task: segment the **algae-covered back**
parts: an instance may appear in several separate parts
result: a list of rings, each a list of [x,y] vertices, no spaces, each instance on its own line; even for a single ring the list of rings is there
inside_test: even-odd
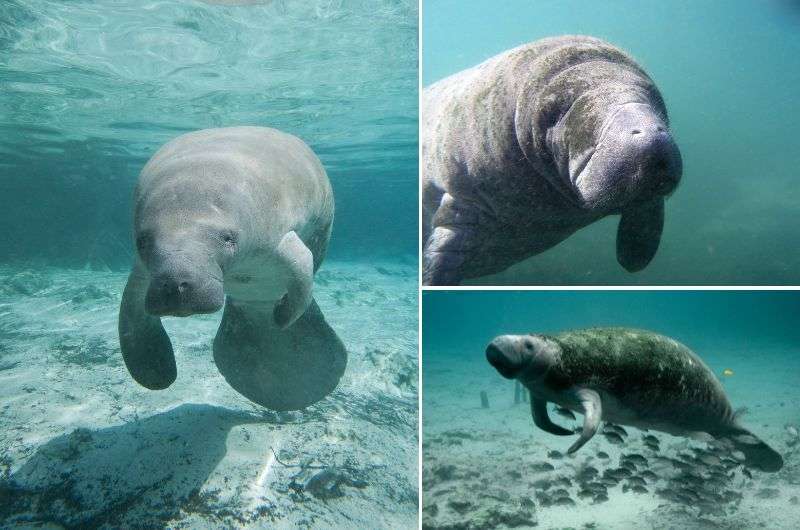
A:
[[[720,383],[703,361],[688,347],[668,337],[645,330],[622,328],[590,328],[562,333],[550,337],[562,347],[561,359],[548,382],[557,387],[584,386],[606,391],[624,403],[635,404],[637,408],[644,406],[653,411],[662,410],[671,417],[683,414],[696,418],[698,408],[716,418],[730,417],[731,407]]]

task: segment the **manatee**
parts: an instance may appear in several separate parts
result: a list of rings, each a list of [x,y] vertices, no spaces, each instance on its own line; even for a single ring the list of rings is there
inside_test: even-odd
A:
[[[781,456],[739,423],[721,384],[713,373],[693,351],[673,339],[648,331],[622,328],[592,328],[555,334],[505,335],[495,338],[486,349],[487,360],[503,377],[520,381],[532,393],[531,407],[534,424],[548,433],[565,436],[574,433],[552,422],[547,413],[548,401],[584,415],[582,432],[567,452],[574,453],[593,437],[602,421],[632,426],[644,430],[655,430],[678,436],[718,440],[731,449],[743,453],[746,466],[769,472],[778,471],[784,463]]]
[[[544,39],[506,51],[480,64],[439,81],[424,90],[422,101],[423,255],[423,283],[430,285],[454,285],[464,280],[499,272],[515,263],[549,249],[583,227],[609,215],[621,215],[616,240],[617,260],[631,273],[643,269],[656,254],[664,224],[664,199],[676,189],[682,174],[682,157],[669,129],[667,111],[660,92],[645,71],[625,52],[599,39],[585,36],[565,36]]]
[[[150,159],[141,172],[134,196],[135,263],[124,291],[119,316],[119,336],[124,363],[133,378],[144,387],[155,390],[169,387],[177,377],[176,356],[159,317],[212,313],[225,308],[213,345],[214,362],[231,387],[252,401],[273,410],[299,410],[327,396],[336,386],[345,369],[347,355],[344,345],[326,321],[312,295],[313,277],[324,258],[330,237],[334,211],[333,191],[320,161],[302,140],[277,130],[260,127],[233,127],[190,132],[167,143]]]

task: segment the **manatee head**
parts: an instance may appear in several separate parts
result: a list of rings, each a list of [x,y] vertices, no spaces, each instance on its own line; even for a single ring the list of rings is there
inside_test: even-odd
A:
[[[663,227],[665,198],[675,190],[682,176],[682,157],[669,129],[663,102],[653,86],[649,93],[640,87],[622,90],[612,85],[601,85],[578,96],[563,116],[547,133],[547,142],[558,173],[551,177],[569,200],[583,210],[600,216],[622,214],[617,233],[617,260],[627,271],[634,272],[643,269],[653,258],[658,248]]]
[[[183,316],[217,312],[224,304],[223,273],[240,250],[245,241],[236,219],[218,195],[202,189],[188,189],[156,190],[137,208],[134,221],[136,250],[138,258],[149,274],[149,284],[145,297],[145,311],[154,316]]]
[[[574,200],[581,208],[606,213],[622,213],[628,206],[664,198],[676,189],[682,174],[682,158],[664,116],[650,103],[637,101],[608,104],[597,91],[590,91],[578,97],[558,125],[551,130],[552,150],[555,154],[560,177]]]
[[[542,378],[550,368],[554,366],[558,360],[560,349],[557,344],[542,335],[502,335],[497,337],[487,346],[486,355],[488,362],[504,377],[510,379],[517,379],[527,382],[531,382]]]
[[[622,214],[617,241],[617,259],[626,270],[634,272],[644,268],[656,254],[663,225],[664,199],[676,189],[682,175],[682,157],[669,128],[666,106],[655,84],[633,60],[621,51],[608,45],[593,41],[577,45],[560,47],[540,65],[541,72],[519,91],[515,117],[515,129],[518,143],[536,172],[546,178],[568,203],[596,218],[614,214]]]

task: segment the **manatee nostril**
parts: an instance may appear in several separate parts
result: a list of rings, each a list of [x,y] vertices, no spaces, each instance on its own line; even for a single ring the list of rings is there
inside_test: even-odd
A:
[[[636,135],[641,134],[642,131],[639,129],[633,129],[631,132],[632,135]]]
[[[178,285],[178,291],[179,293],[183,293],[189,289],[189,285],[188,282],[184,282],[186,281],[182,282]]]

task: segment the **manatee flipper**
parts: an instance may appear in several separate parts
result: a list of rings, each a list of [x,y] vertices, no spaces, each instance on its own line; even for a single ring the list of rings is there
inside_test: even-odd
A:
[[[152,390],[167,389],[177,378],[177,370],[171,342],[158,317],[146,314],[144,302],[149,279],[142,266],[137,263],[130,274],[124,291],[119,314],[118,329],[122,356],[129,373],[141,385]]]
[[[579,439],[568,449],[567,454],[571,454],[575,452],[579,449],[594,436],[598,429],[602,418],[602,408],[600,396],[596,391],[588,389],[578,389],[575,394],[581,404],[582,410],[584,417],[583,428]]]
[[[778,472],[783,466],[783,459],[781,455],[747,429],[740,427],[735,427],[723,436],[715,436],[731,442],[734,450],[741,451],[745,456],[745,466],[760,470],[766,472]]]
[[[617,232],[616,252],[618,261],[628,272],[636,272],[641,270],[649,264],[658,249],[664,222],[664,197],[658,197],[652,200],[629,207],[622,212]]]
[[[552,422],[550,418],[546,406],[548,401],[536,398],[531,394],[531,408],[534,424],[541,429],[551,434],[564,436],[574,434],[573,431],[564,428]]]
[[[442,198],[433,220],[434,229],[428,238],[423,253],[423,261],[424,265],[422,281],[424,285],[458,285],[463,278],[462,267],[468,255],[475,247],[474,240],[475,234],[474,229],[478,220],[478,215],[474,210],[461,204],[451,194],[445,193]]]
[[[281,329],[270,314],[245,304],[239,304],[228,296],[220,326],[214,341],[214,360],[220,372],[234,389],[252,401],[269,409],[282,411],[302,409],[322,399],[335,389],[345,369],[347,358],[346,349],[336,334],[327,323],[315,301],[311,299],[307,309],[289,328]]]
[[[274,307],[274,315],[275,321],[280,328],[284,329],[292,325],[307,309],[312,299],[313,273],[313,256],[311,252],[293,230],[283,236],[277,248],[277,252],[279,259],[289,272],[288,287],[287,292]]]

